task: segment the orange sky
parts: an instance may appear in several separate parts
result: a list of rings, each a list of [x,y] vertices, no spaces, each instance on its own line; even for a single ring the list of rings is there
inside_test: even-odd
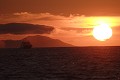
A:
[[[0,0],[0,13],[11,13],[20,12],[24,12],[28,11],[26,12],[39,13],[46,13],[46,12],[54,14],[62,14],[66,15],[73,14],[77,14],[84,15],[82,14],[89,16],[116,16],[120,15],[120,0]]]
[[[120,4],[120,0],[76,0],[0,0],[0,24],[13,23],[17,23],[15,22],[22,23],[28,23],[35,24],[46,25],[55,27],[55,31],[48,35],[48,34],[46,35],[52,38],[56,38],[68,43],[79,46],[100,46],[98,45],[107,46],[120,46],[120,42],[119,44],[120,38],[119,39],[120,33],[119,34],[120,29],[120,20],[119,22],[120,16],[120,9],[119,11]],[[108,40],[104,42],[101,42],[97,40],[92,36],[92,32],[93,28],[97,25],[99,25],[100,22],[103,22],[107,24],[112,28],[113,32],[113,36]],[[0,39],[20,39],[28,35],[18,35],[6,34],[2,34],[1,36],[0,34]]]

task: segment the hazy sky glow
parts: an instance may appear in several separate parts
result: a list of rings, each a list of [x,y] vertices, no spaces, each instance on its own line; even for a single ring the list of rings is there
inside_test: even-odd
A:
[[[16,0],[18,1],[14,0],[0,0],[0,12],[3,13],[11,13],[20,12],[24,12],[28,11],[26,12],[40,13],[44,13],[48,12],[54,14],[62,14],[66,15],[73,14],[77,14],[84,15],[82,14],[89,16],[119,16],[120,14],[120,8],[119,10],[120,4],[120,0],[58,0],[60,1],[56,0]]]
[[[120,32],[119,34],[120,28],[120,11],[119,9],[120,5],[120,1],[118,0],[74,0],[59,0],[61,1],[55,0],[11,0],[1,0],[0,3],[0,24],[13,23],[26,23],[44,25],[48,26],[52,26],[56,29],[50,34],[42,34],[53,38],[56,38],[68,43],[75,45],[82,46],[100,46],[98,45],[107,46],[118,46],[120,45],[119,41],[120,41],[119,35],[120,37]],[[102,22],[107,23],[113,30],[113,36],[108,40],[104,42],[97,41],[92,35],[92,31],[94,27],[100,24]],[[4,34],[0,34],[0,39],[20,39],[24,37],[29,35],[33,35],[34,34],[20,35]]]

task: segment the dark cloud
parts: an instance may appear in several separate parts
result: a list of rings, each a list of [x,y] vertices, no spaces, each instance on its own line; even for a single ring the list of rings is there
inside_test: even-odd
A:
[[[14,35],[23,34],[50,34],[54,29],[54,27],[50,26],[41,25],[37,25],[25,23],[9,23],[7,24],[0,24],[0,34],[16,34]]]
[[[94,29],[92,28],[74,28],[68,27],[66,28],[60,28],[63,30],[70,31],[72,31],[70,30],[75,31],[79,33],[87,33],[92,31]]]
[[[35,21],[39,21],[37,20],[42,21],[50,21],[61,20],[65,20],[63,19],[59,19],[52,17],[44,17],[42,18],[33,19],[35,18],[32,19],[32,18],[28,20],[24,20],[21,22],[26,22]]]
[[[60,19],[53,17],[42,17],[44,18],[40,18],[36,20],[46,20],[44,21],[49,20],[53,21],[56,20],[65,20],[61,18],[62,19]]]

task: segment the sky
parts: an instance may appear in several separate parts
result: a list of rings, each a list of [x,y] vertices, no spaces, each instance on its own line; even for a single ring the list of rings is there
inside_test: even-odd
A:
[[[9,27],[13,30],[13,32],[4,33],[6,32],[4,32],[2,28],[0,28],[1,33],[0,34],[0,39],[20,39],[27,36],[34,35],[39,35],[37,34],[48,36],[52,38],[59,39],[67,43],[68,43],[79,46],[120,46],[120,42],[119,44],[120,38],[120,32],[119,34],[120,28],[120,0],[0,0],[0,24],[4,24],[5,25],[8,23],[26,23],[35,25],[50,26],[54,28],[54,30],[50,33],[43,33],[45,34],[38,33],[34,34],[35,32],[34,33],[18,34],[13,34],[14,31],[15,30],[17,30],[13,27]],[[110,39],[103,42],[97,40],[93,37],[92,32],[93,28],[97,25],[101,22],[108,24],[112,29],[113,30],[113,34],[111,38]],[[6,27],[7,31],[8,29],[10,28]],[[39,28],[35,28],[33,29],[37,29]],[[28,31],[31,29],[27,29]]]

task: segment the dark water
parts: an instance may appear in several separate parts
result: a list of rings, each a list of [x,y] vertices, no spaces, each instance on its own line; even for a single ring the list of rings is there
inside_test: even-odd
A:
[[[120,47],[82,47],[80,48],[50,48],[32,49],[0,49],[0,80],[120,80]]]

